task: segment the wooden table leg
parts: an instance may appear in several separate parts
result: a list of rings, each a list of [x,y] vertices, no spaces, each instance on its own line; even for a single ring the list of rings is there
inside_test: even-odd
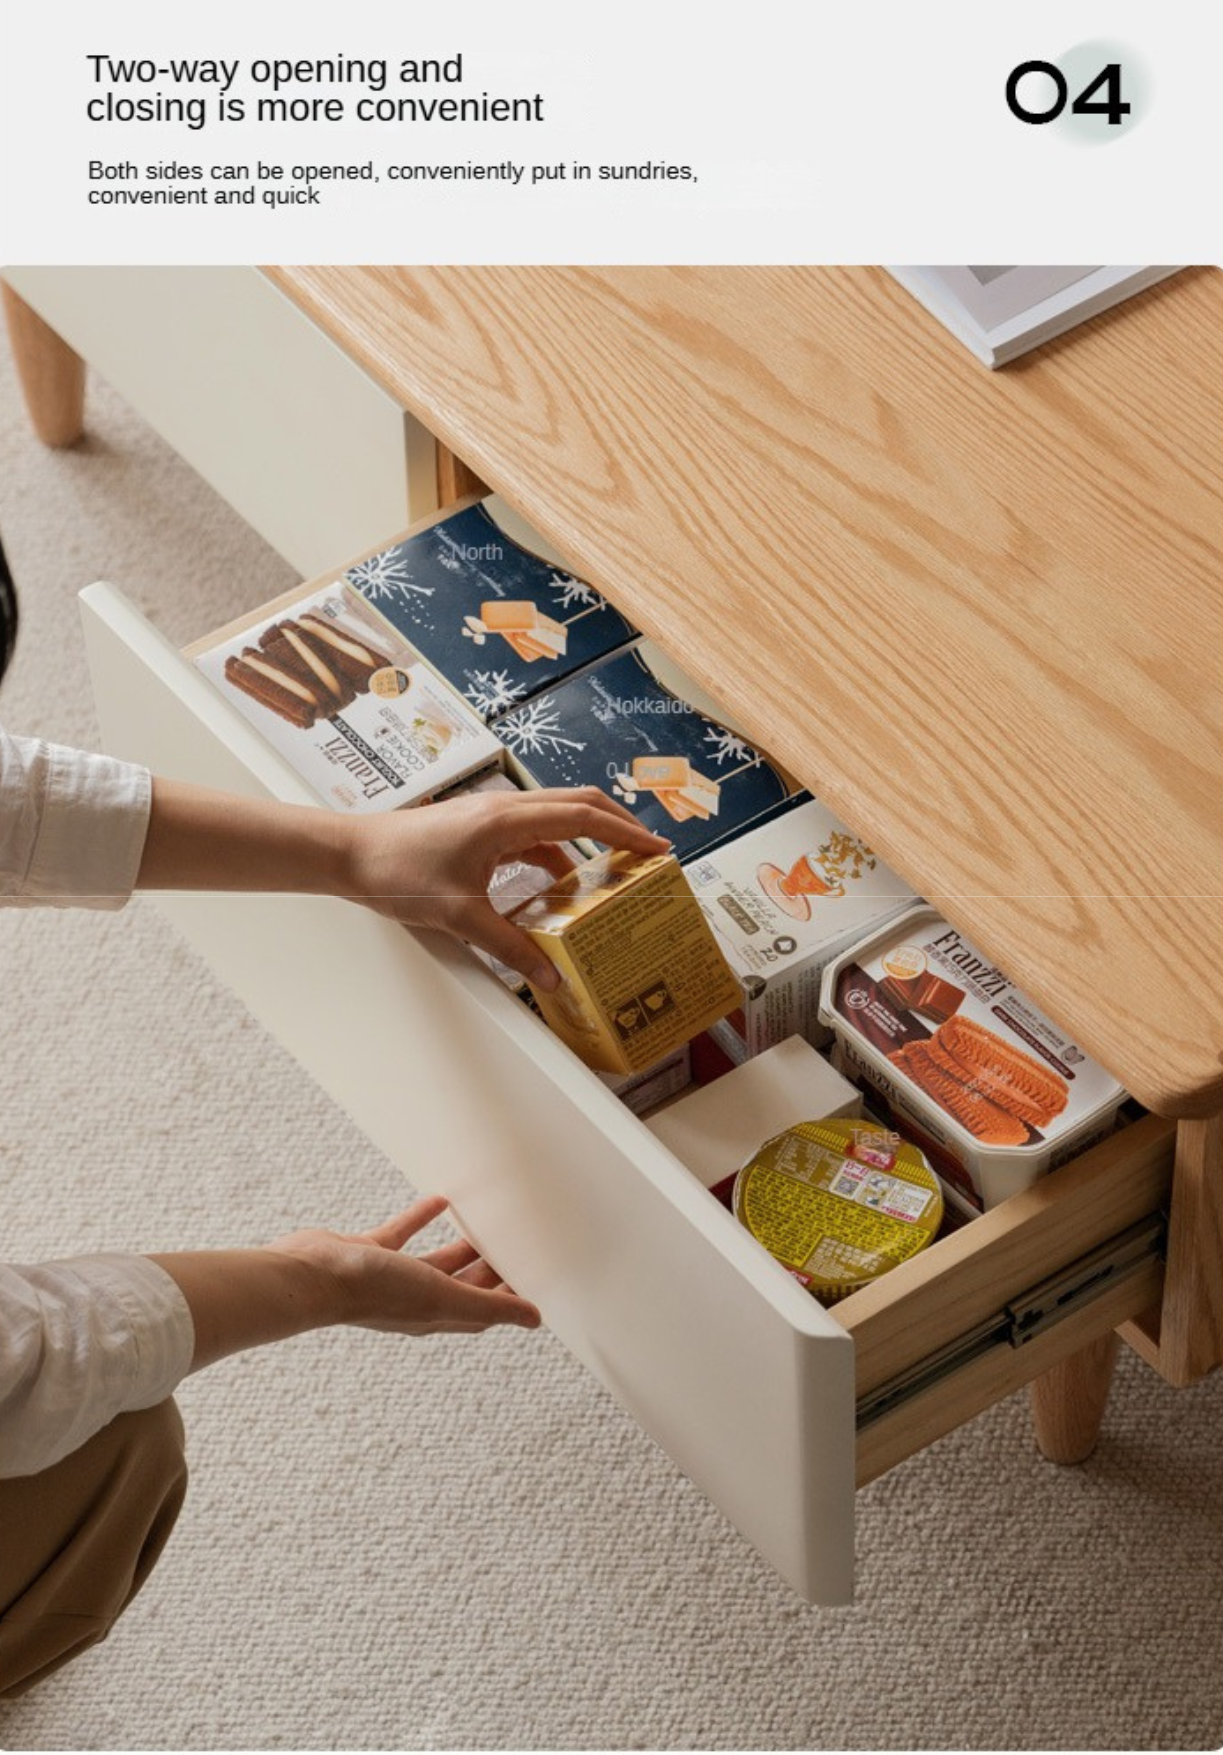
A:
[[[1047,1459],[1064,1465],[1083,1462],[1094,1449],[1101,1425],[1120,1341],[1115,1333],[1108,1333],[1033,1381],[1030,1387],[1032,1411],[1038,1447]]]
[[[1185,1387],[1223,1363],[1223,1116],[1178,1121],[1163,1298],[1160,1305],[1135,1322],[1122,1326],[1121,1335],[1175,1387]]]
[[[1177,1145],[1168,1240],[1165,1291],[1160,1328],[1161,1367],[1170,1382],[1178,1386],[1190,1384],[1223,1362],[1223,1116],[1200,1120],[1180,1120],[1177,1127]]]
[[[85,362],[9,285],[3,284],[3,301],[11,346],[31,422],[39,438],[50,447],[66,447],[76,442],[83,433]]]
[[[472,493],[486,495],[489,491],[486,485],[459,457],[438,440],[436,444],[438,503],[442,510]]]

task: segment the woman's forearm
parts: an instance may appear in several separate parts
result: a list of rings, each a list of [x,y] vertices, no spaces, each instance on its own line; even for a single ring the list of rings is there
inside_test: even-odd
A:
[[[233,1353],[283,1339],[343,1320],[338,1289],[323,1271],[308,1262],[263,1248],[166,1253],[150,1257],[177,1283],[191,1313],[196,1338],[191,1368],[195,1371]]]
[[[322,810],[236,796],[155,776],[148,830],[137,880],[138,888],[157,890],[202,890],[343,893],[350,851],[351,825],[347,818]]]
[[[345,897],[404,924],[439,929],[471,942],[545,988],[556,984],[556,973],[525,933],[494,910],[487,891],[497,866],[509,860],[527,860],[560,877],[571,863],[558,844],[584,837],[643,855],[661,854],[671,843],[647,830],[628,810],[595,788],[555,789],[456,798],[447,802],[359,816],[230,795],[155,777],[147,835],[137,878],[137,888],[310,893]]]

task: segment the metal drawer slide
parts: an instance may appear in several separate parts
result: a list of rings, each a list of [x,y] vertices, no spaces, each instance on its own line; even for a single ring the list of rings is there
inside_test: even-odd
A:
[[[856,1420],[859,1431],[995,1347],[1019,1348],[1093,1301],[1096,1297],[1164,1252],[1168,1224],[1164,1215],[1157,1212],[1133,1225],[1007,1303],[997,1313],[858,1399]]]

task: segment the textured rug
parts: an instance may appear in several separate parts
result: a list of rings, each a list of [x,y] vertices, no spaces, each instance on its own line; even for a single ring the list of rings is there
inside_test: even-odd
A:
[[[1006,1402],[859,1495],[859,1604],[831,1612],[802,1606],[548,1334],[410,1341],[338,1331],[232,1360],[183,1386],[194,1480],[178,1531],[152,1581],[108,1642],[0,1714],[0,1744],[27,1749],[879,1748],[1213,1749],[1223,1733],[1223,1665],[1219,1665],[1222,1377],[1177,1395],[1127,1354],[1122,1361],[1100,1448],[1088,1467],[1059,1471],[1036,1456],[1024,1396]],[[0,1126],[0,1247],[15,1260],[107,1247],[158,1248],[258,1242],[295,1224],[367,1225],[403,1203],[399,1178],[140,899],[119,916],[34,913],[0,915],[4,1100]],[[46,453],[28,435],[6,361],[0,364],[0,524],[22,595],[25,628],[0,707],[9,728],[87,744],[96,737],[73,594],[94,577],[111,578],[177,640],[194,636],[292,583],[291,573],[106,387],[92,383],[88,440],[69,453]]]

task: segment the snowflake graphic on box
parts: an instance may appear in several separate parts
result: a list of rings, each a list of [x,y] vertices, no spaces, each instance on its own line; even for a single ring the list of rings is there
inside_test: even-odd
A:
[[[414,580],[411,569],[401,549],[390,549],[358,563],[347,573],[346,578],[367,600],[375,603],[408,598],[413,594],[425,597],[432,596],[435,588],[419,584]]]
[[[705,754],[720,766],[727,760],[733,760],[754,767],[760,765],[762,758],[742,739],[724,727],[710,726],[704,733],[704,742],[713,746]]]
[[[586,748],[585,742],[565,735],[556,711],[553,696],[547,695],[536,698],[498,723],[497,734],[509,750],[516,755],[546,754],[560,757],[566,749],[580,751]]]
[[[470,680],[464,690],[465,697],[481,715],[490,716],[503,712],[521,698],[526,688],[525,682],[514,682],[506,671],[474,670],[468,673]]]
[[[578,604],[585,609],[605,610],[608,606],[606,600],[587,583],[565,573],[553,571],[546,583],[556,599],[557,607],[568,608]]]

